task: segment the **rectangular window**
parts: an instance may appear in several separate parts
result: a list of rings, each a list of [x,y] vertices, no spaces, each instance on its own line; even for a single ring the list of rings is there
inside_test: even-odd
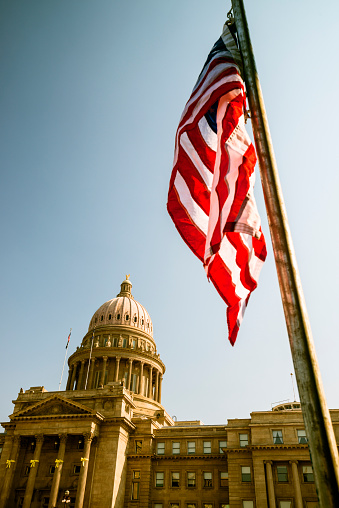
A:
[[[136,343],[137,345],[136,339],[133,339],[132,342],[132,348],[135,349],[136,347]]]
[[[227,448],[227,441],[219,441],[219,452],[220,454],[224,453],[224,449]]]
[[[136,440],[135,443],[135,452],[138,453],[136,454],[141,453],[142,447],[142,441],[140,440]]]
[[[101,371],[99,370],[95,372],[94,379],[93,388],[98,388],[100,380],[100,377]]]
[[[49,470],[49,474],[52,475],[54,474],[55,470],[55,465],[50,465]]]
[[[140,471],[133,471],[133,479],[140,479]]]
[[[195,441],[188,441],[187,444],[187,453],[190,454],[195,454],[196,445]]]
[[[187,472],[187,487],[190,488],[196,487],[196,473],[194,472]]]
[[[230,505],[229,504],[221,503],[219,506],[219,508],[230,508]]]
[[[43,499],[42,508],[48,508],[49,502],[49,497],[44,497]]]
[[[138,500],[139,498],[139,486],[140,486],[139,482],[132,482],[131,500]]]
[[[176,502],[172,503],[170,503],[170,508],[180,508],[180,503]]]
[[[246,447],[248,444],[249,443],[248,438],[248,434],[246,433],[241,433],[243,434],[239,434],[239,437],[240,447]]]
[[[126,348],[127,346],[127,338],[123,338],[122,345],[122,347]]]
[[[206,454],[210,454],[211,452],[211,441],[204,441],[203,444],[203,453]]]
[[[303,481],[306,482],[314,482],[314,479],[313,470],[312,466],[303,466],[302,470],[303,474]]]
[[[164,487],[164,472],[156,472],[155,479],[155,486],[160,488]]]
[[[213,504],[211,503],[203,503],[202,507],[205,508],[213,508]]]
[[[118,345],[118,338],[114,337],[116,338],[113,338],[113,347],[117,347]]]
[[[203,472],[203,478],[204,482],[203,486],[206,487],[212,487],[212,472]]]
[[[132,374],[131,379],[131,385],[130,389],[132,392],[136,392],[137,378],[137,374]]]
[[[28,476],[30,471],[30,467],[28,464],[26,467],[25,465],[24,474],[26,476]]]
[[[241,476],[242,482],[251,482],[251,468],[248,466],[242,466],[241,469]]]
[[[163,503],[155,503],[153,506],[153,508],[163,508]]]
[[[273,439],[273,444],[283,444],[283,437],[282,430],[274,430],[272,431]]]
[[[196,503],[187,503],[186,506],[186,508],[197,508],[197,507]]]
[[[84,437],[82,436],[80,436],[78,440],[77,446],[78,450],[83,450],[84,448]]]
[[[224,487],[228,486],[228,472],[219,471],[220,477],[220,487]]]
[[[287,466],[277,466],[277,476],[278,482],[288,482],[288,475]]]
[[[172,454],[180,454],[180,442],[173,442],[172,445]]]
[[[158,442],[157,445],[157,453],[158,455],[162,455],[165,454],[165,443],[163,442]]]
[[[171,487],[179,487],[180,485],[180,472],[172,472],[171,475]]]
[[[243,508],[254,508],[254,502],[251,500],[244,500],[243,503]]]
[[[280,501],[279,504],[279,508],[291,508],[292,506],[292,502],[289,500],[283,500],[285,501]]]
[[[144,380],[144,388],[143,392],[144,391],[143,395],[146,397],[148,396],[149,386],[149,377],[145,375],[143,376]]]
[[[306,436],[306,432],[305,429],[301,429],[297,430],[298,439],[298,443],[301,444],[306,444],[308,441]]]
[[[74,465],[73,466],[73,474],[80,474],[81,468],[81,466],[76,464]]]

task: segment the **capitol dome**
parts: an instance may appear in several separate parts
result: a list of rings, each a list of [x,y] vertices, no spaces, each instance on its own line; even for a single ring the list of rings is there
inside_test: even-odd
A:
[[[134,299],[131,293],[132,284],[128,279],[128,275],[121,285],[121,290],[117,297],[104,303],[94,314],[91,319],[88,330],[89,332],[102,326],[113,326],[126,327],[141,330],[153,339],[153,327],[151,319],[146,309],[138,302]]]

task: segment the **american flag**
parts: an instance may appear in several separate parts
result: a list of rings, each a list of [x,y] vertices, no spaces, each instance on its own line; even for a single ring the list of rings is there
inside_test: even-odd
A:
[[[245,129],[244,113],[246,106],[245,86],[241,77],[241,58],[234,37],[226,24],[222,35],[213,47],[183,112],[176,135],[174,163],[169,190],[167,208],[181,236],[197,257],[203,262],[207,275],[227,305],[227,319],[230,343],[234,345],[247,303],[251,293],[257,286],[260,270],[266,257],[266,246],[253,193],[256,158],[254,147]]]

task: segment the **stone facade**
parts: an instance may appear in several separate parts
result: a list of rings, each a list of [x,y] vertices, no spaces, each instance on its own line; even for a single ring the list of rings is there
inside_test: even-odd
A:
[[[203,425],[200,421],[183,422],[173,421],[161,404],[161,388],[165,367],[158,354],[153,336],[153,326],[147,311],[131,296],[131,282],[126,278],[117,297],[101,306],[92,317],[88,331],[81,344],[69,359],[69,373],[65,392],[48,392],[42,387],[33,387],[25,391],[21,390],[14,402],[14,411],[8,422],[2,424],[6,432],[0,436],[0,508],[50,508],[66,506],[81,508],[313,508],[318,506],[311,462],[299,403],[281,405],[268,412],[253,412],[248,419],[231,419],[224,425]],[[339,410],[331,411],[336,437],[339,438]]]

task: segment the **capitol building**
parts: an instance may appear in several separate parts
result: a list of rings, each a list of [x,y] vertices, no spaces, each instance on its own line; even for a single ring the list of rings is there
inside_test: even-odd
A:
[[[253,411],[247,419],[229,419],[222,425],[205,425],[198,421],[173,421],[162,404],[162,383],[166,381],[165,366],[157,350],[152,321],[146,309],[133,298],[131,281],[126,277],[117,296],[100,306],[91,318],[87,332],[68,362],[68,377],[65,391],[48,392],[42,385],[21,390],[14,402],[14,409],[8,421],[2,423],[5,432],[0,435],[0,508],[51,508],[67,506],[74,508],[317,508],[318,504],[313,473],[300,405],[296,402],[277,406],[270,411]],[[339,410],[332,410],[331,415],[337,440],[339,436]]]

